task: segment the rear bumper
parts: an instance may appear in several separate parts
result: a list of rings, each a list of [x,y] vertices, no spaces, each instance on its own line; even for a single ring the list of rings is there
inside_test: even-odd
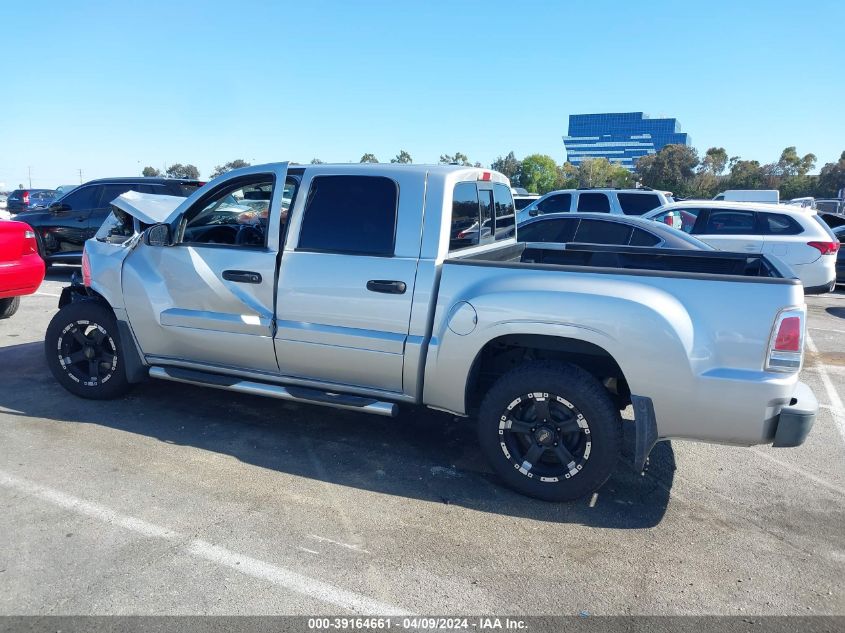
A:
[[[23,257],[17,261],[0,264],[0,298],[4,298],[20,296],[31,294],[37,290],[44,278],[45,272],[45,265],[39,254],[32,254]]]
[[[805,287],[804,292],[806,294],[823,294],[831,292],[834,290],[836,283],[836,278],[829,280],[828,283],[821,285],[809,287]]]
[[[819,406],[816,398],[811,389],[804,383],[799,382],[796,386],[790,405],[782,408],[774,423],[775,430],[773,447],[795,447],[803,444],[815,421]]]

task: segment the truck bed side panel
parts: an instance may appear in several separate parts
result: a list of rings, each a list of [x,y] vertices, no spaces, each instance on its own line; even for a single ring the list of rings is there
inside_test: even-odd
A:
[[[784,307],[804,304],[801,287],[791,283],[757,283],[752,280],[691,279],[675,276],[638,275],[629,271],[613,273],[557,271],[548,267],[471,265],[446,262],[443,267],[431,343],[428,351],[424,399],[427,404],[465,414],[465,389],[475,357],[487,342],[506,334],[536,334],[571,338],[591,343],[607,351],[621,367],[633,394],[653,398],[660,436],[749,444],[762,442],[771,431],[766,424],[788,400],[798,376],[763,372],[765,352],[776,314]],[[477,313],[477,324],[470,334],[458,334],[449,327],[459,301],[471,304]]]

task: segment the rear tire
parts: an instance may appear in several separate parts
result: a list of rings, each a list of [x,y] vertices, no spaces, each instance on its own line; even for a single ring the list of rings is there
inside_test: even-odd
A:
[[[125,394],[129,389],[116,321],[110,310],[99,301],[85,300],[65,305],[53,318],[48,326],[45,338],[45,352],[48,365],[56,380],[68,391],[80,397],[92,399],[113,399]]]
[[[607,391],[593,376],[576,366],[551,362],[531,362],[515,369],[500,377],[484,398],[478,417],[478,436],[482,451],[493,469],[507,486],[522,494],[549,501],[571,501],[592,493],[602,486],[614,470],[621,448],[621,419]]]
[[[5,319],[9,318],[17,312],[20,304],[20,297],[12,297],[0,299],[0,319]]]

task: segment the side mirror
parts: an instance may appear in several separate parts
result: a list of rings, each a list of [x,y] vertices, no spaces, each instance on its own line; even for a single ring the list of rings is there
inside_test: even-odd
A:
[[[531,209],[529,212],[529,216],[534,217],[538,216],[540,214],[539,210],[535,208],[536,209]]]
[[[50,203],[49,208],[50,212],[56,214],[72,210],[70,206],[66,204],[58,202]]]
[[[159,247],[172,245],[172,241],[170,225],[166,224],[155,224],[148,228],[143,235],[143,241],[146,245]]]

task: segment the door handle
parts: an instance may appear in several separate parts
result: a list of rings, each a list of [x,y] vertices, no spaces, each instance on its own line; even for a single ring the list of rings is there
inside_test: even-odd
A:
[[[242,283],[249,283],[256,284],[261,283],[262,277],[260,273],[250,271],[230,270],[225,270],[222,274],[223,279],[230,281]]]
[[[390,294],[405,294],[407,287],[405,283],[406,282],[389,280],[369,280],[366,286],[369,291]]]

